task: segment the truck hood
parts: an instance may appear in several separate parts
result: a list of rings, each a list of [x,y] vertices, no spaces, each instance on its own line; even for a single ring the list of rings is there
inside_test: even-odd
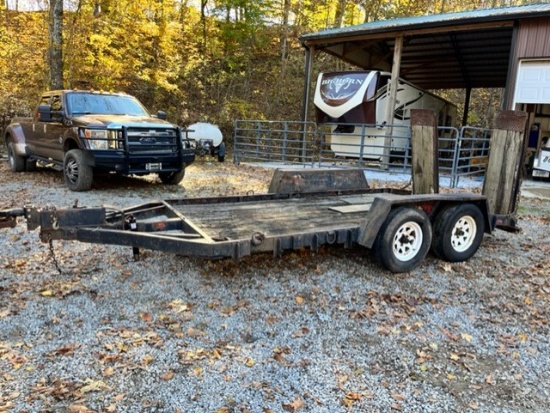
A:
[[[103,127],[111,129],[118,129],[123,127],[154,128],[175,128],[177,126],[158,118],[150,117],[145,117],[122,115],[106,115],[91,114],[87,115],[83,115],[72,118],[75,126],[92,127]]]

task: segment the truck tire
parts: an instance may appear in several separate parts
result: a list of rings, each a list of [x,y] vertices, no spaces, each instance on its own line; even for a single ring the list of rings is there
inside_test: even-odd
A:
[[[171,185],[176,185],[180,183],[184,178],[185,174],[185,167],[183,167],[181,171],[177,172],[175,172],[157,173],[160,179],[164,184]]]
[[[374,244],[374,252],[379,262],[386,268],[392,272],[397,273],[410,271],[417,267],[425,257],[429,250],[431,244],[432,232],[431,224],[428,217],[424,211],[416,208],[408,207],[400,207],[391,211],[380,229]]]
[[[10,168],[13,172],[24,172],[25,170],[25,158],[21,156],[16,154],[13,143],[9,142],[7,147],[8,157],[8,161]]]
[[[433,231],[432,250],[437,257],[450,262],[459,262],[467,260],[475,254],[482,242],[484,231],[484,218],[480,209],[475,204],[462,204],[458,205],[451,205],[442,210],[437,216],[434,223]]]
[[[72,191],[88,191],[91,187],[93,176],[93,171],[92,167],[86,164],[84,160],[84,156],[82,150],[78,149],[71,149],[64,155],[63,171],[65,182],[68,188]]]

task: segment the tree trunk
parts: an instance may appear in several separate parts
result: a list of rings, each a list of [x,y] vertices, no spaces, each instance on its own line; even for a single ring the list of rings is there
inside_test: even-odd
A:
[[[62,54],[63,40],[62,35],[63,29],[63,25],[62,21],[63,17],[63,0],[51,0],[50,4],[49,27],[50,38],[49,55],[50,77],[50,86],[52,90],[63,89],[63,52]]]
[[[343,23],[343,19],[345,11],[346,4],[346,0],[339,0],[338,3],[335,16],[335,20],[334,27],[337,28],[341,28]]]
[[[201,15],[202,37],[202,51],[204,52],[206,51],[207,41],[207,28],[206,13],[206,9],[208,1],[209,0],[201,0]]]
[[[284,0],[283,11],[283,19],[282,23],[280,43],[281,51],[281,57],[283,61],[287,58],[288,48],[289,24],[289,19],[291,4],[291,0]]]

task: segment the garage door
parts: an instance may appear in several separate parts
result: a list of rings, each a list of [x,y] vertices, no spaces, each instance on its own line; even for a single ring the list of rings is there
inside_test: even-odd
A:
[[[515,103],[550,104],[550,60],[540,61],[521,61],[519,67],[515,95]]]

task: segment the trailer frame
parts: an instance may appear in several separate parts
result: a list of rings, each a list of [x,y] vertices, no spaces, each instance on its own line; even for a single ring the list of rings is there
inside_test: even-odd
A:
[[[321,246],[341,245],[347,248],[359,246],[374,250],[378,260],[391,246],[381,244],[388,218],[394,210],[415,211],[426,216],[429,221],[429,232],[424,228],[424,243],[422,257],[393,267],[382,259],[382,265],[394,272],[410,271],[418,266],[432,245],[431,227],[435,226],[443,211],[453,206],[474,205],[483,218],[478,231],[490,233],[499,221],[489,214],[486,196],[470,193],[448,194],[426,194],[416,195],[406,190],[387,188],[372,189],[364,184],[358,189],[341,188],[333,190],[290,193],[283,183],[298,179],[312,181],[323,175],[333,182],[353,181],[350,176],[364,176],[363,171],[349,170],[312,171],[298,175],[295,170],[283,170],[276,171],[280,183],[279,192],[253,195],[157,200],[125,208],[105,207],[38,208],[31,206],[0,212],[0,226],[14,226],[17,216],[26,218],[28,230],[40,229],[39,236],[44,243],[59,240],[74,240],[91,243],[120,245],[132,247],[134,255],[138,259],[140,249],[158,250],[187,256],[211,259],[230,258],[236,261],[251,254],[271,252],[276,258],[288,250],[308,249],[317,252]],[[405,240],[402,244],[407,248],[412,241]],[[476,244],[471,255],[478,249]]]

